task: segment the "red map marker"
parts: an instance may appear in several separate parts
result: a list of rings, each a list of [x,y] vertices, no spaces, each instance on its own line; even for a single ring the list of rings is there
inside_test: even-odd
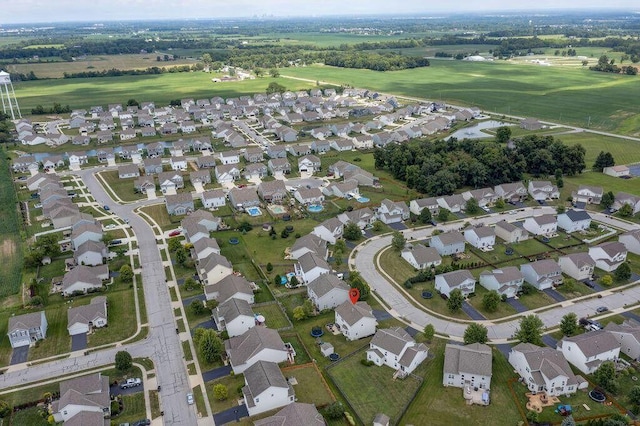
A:
[[[349,292],[349,296],[352,303],[353,304],[357,304],[355,303],[359,300],[360,294],[359,289],[355,288],[351,288]]]

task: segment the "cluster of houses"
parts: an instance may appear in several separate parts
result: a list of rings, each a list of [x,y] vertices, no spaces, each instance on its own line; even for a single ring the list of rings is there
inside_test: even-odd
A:
[[[628,251],[636,254],[640,249],[640,231],[636,230],[619,235],[619,241],[612,241],[589,247],[588,252],[572,253],[562,256],[556,261],[552,259],[543,259],[524,264],[518,268],[510,266],[490,271],[484,271],[480,274],[479,283],[488,290],[494,290],[506,297],[514,297],[521,289],[523,283],[527,282],[540,291],[559,285],[563,282],[563,274],[580,281],[591,280],[596,267],[607,272],[614,272],[626,259]],[[469,227],[462,232],[452,231],[432,236],[429,241],[429,247],[419,243],[407,244],[401,253],[402,258],[417,269],[435,268],[442,263],[442,256],[460,255],[464,253],[466,242],[481,250],[491,250],[495,244],[496,235],[508,243],[516,243],[526,240],[530,234],[542,236],[553,236],[559,227],[570,233],[588,229],[591,222],[589,214],[582,210],[570,210],[557,216],[547,215],[529,217],[519,226],[503,221],[496,223],[494,227]],[[465,297],[474,292],[476,280],[468,270],[459,270],[435,275],[435,289],[446,296],[458,287]]]

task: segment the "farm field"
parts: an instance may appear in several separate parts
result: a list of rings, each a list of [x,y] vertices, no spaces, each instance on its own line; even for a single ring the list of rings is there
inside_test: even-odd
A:
[[[616,164],[630,164],[640,162],[640,142],[590,133],[580,132],[581,133],[555,134],[550,133],[555,138],[560,140],[567,145],[581,144],[586,149],[585,160],[586,170],[590,170],[594,163],[599,153],[602,151],[611,153],[616,161]]]
[[[346,84],[400,95],[446,101],[473,106],[500,113],[522,116],[531,116],[546,120],[557,121],[578,126],[587,126],[590,118],[592,128],[634,135],[640,124],[639,106],[628,102],[640,93],[637,77],[630,77],[619,75],[607,75],[583,69],[552,67],[535,67],[502,62],[490,62],[484,63],[444,60],[431,60],[431,67],[391,72],[380,72],[321,66],[290,68],[282,71],[282,75],[339,84]]]

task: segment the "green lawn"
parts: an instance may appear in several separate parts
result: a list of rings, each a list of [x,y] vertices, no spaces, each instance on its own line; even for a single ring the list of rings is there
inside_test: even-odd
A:
[[[296,332],[290,331],[285,331],[281,333],[282,340],[286,343],[290,343],[294,349],[296,353],[295,360],[295,365],[303,365],[308,363],[312,361],[312,360],[305,346],[300,337]]]
[[[193,393],[196,405],[196,409],[199,417],[206,417],[207,413],[205,404],[204,399],[203,390],[201,385],[197,385],[197,386],[193,388]]]
[[[36,426],[45,426],[49,425],[47,419],[42,417],[40,408],[35,407],[23,410],[13,413],[8,420],[8,424],[12,426],[19,426],[23,425]]]
[[[638,178],[630,179],[620,179],[597,172],[586,172],[577,176],[564,178],[564,186],[561,191],[561,199],[565,199],[571,195],[571,192],[577,190],[579,185],[584,185],[599,186],[604,188],[605,192],[611,191],[615,194],[618,192],[638,193]],[[621,164],[625,162],[624,160],[615,160]],[[601,210],[601,206],[594,206],[597,210]]]
[[[113,170],[109,171],[104,171],[98,174],[110,188],[115,195],[123,201],[134,201],[144,199],[146,199],[146,194],[136,193],[134,189],[134,183],[135,178],[119,179],[117,170]]]
[[[284,376],[288,379],[293,377],[297,380],[298,384],[293,386],[295,393],[297,402],[307,403],[311,403],[315,404],[317,408],[321,408],[335,401],[335,398],[327,386],[320,373],[313,364],[306,364],[308,366],[287,368],[283,369]]]
[[[422,383],[412,375],[402,380],[393,380],[394,370],[385,366],[364,366],[359,362],[366,357],[364,350],[338,363],[333,367],[327,370],[328,374],[343,394],[355,411],[361,422],[365,424],[370,424],[377,413],[382,411],[391,418],[392,425],[398,423],[403,407],[409,403]]]
[[[158,225],[163,231],[173,229],[179,226],[181,221],[185,216],[170,216],[167,211],[165,204],[157,204],[155,205],[147,206],[139,209],[143,212],[149,215]],[[154,232],[158,231],[154,229]]]
[[[263,315],[266,319],[266,326],[273,329],[279,329],[290,326],[290,323],[287,318],[285,313],[282,310],[276,303],[272,303],[274,304],[265,305],[258,307],[254,307],[253,309],[256,315],[259,314]]]
[[[129,288],[129,284],[115,284],[105,292],[108,303],[108,311],[109,327],[98,329],[88,336],[88,347],[96,347],[105,344],[123,340],[134,335],[137,329],[137,325],[135,309],[135,302],[133,294],[133,289]],[[144,305],[144,299],[140,298],[140,303]],[[142,322],[147,321],[141,316]]]
[[[568,134],[557,135],[557,138],[567,145],[581,144],[586,149],[585,160],[587,170],[591,169],[598,155],[601,151],[610,152],[613,156],[617,164],[627,164],[640,162],[640,143],[633,141],[617,138],[597,134],[585,133]]]
[[[476,283],[475,292],[475,296],[469,298],[469,303],[473,306],[479,311],[488,319],[495,319],[516,314],[517,312],[512,306],[505,302],[500,302],[496,311],[494,312],[488,312],[483,306],[482,302],[483,296],[489,292],[489,291],[480,285]]]
[[[243,374],[232,375],[208,382],[205,384],[207,396],[208,396],[211,408],[213,413],[217,413],[236,406],[238,399],[242,398],[242,394],[241,390],[245,383]],[[217,400],[214,396],[213,387],[218,384],[222,384],[227,387],[228,393],[228,398],[222,401]]]
[[[111,420],[111,425],[117,425],[128,422],[132,422],[146,418],[146,413],[144,393],[139,393],[122,396],[124,409],[118,416]]]

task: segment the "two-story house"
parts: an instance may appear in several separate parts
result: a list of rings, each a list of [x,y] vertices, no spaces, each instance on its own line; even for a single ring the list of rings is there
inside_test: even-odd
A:
[[[486,226],[481,226],[479,227],[470,227],[464,230],[464,237],[467,242],[473,246],[483,251],[492,251],[495,244],[495,239],[496,235],[494,229],[490,227]]]
[[[587,252],[582,252],[578,253],[572,253],[559,257],[558,263],[563,273],[579,281],[592,279],[593,274],[596,263]]]
[[[241,335],[232,337],[224,342],[227,358],[235,374],[243,373],[247,369],[259,361],[266,361],[276,363],[280,363],[290,359],[290,353],[277,331],[261,326],[251,328]]]
[[[563,280],[562,275],[562,271],[557,262],[551,259],[545,259],[526,264],[521,265],[520,268],[522,274],[526,282],[532,285],[539,290],[544,290],[561,284]]]
[[[458,270],[440,274],[435,276],[435,290],[447,296],[455,289],[459,289],[462,293],[464,297],[468,297],[470,294],[475,292],[475,287],[476,281],[472,274],[467,270]]]
[[[558,342],[557,348],[564,356],[566,360],[585,374],[591,374],[595,372],[603,362],[618,360],[620,353],[620,346],[617,339],[610,333],[604,330],[599,330],[565,338]]]
[[[376,331],[377,322],[370,306],[365,301],[359,301],[354,304],[349,299],[335,307],[335,324],[348,341],[356,340],[373,335]]]
[[[405,330],[399,327],[394,328],[382,329],[378,330],[371,341],[367,350],[367,360],[372,361],[379,366],[386,365],[397,371],[402,375],[410,374],[423,361],[428,357],[428,349],[423,343],[417,344]]]
[[[490,271],[484,271],[480,273],[479,280],[480,285],[490,291],[495,291],[502,296],[503,295],[509,298],[515,297],[520,290],[524,281],[524,278],[521,272],[517,267],[511,266],[508,266]]]
[[[300,277],[301,283],[308,284],[319,277],[321,275],[331,272],[331,268],[325,260],[312,252],[309,252],[302,255],[294,266],[296,275]]]
[[[308,284],[307,289],[307,294],[309,298],[319,311],[336,308],[339,305],[349,300],[349,295],[350,287],[342,280],[335,275],[331,274],[322,274]]]
[[[21,315],[15,315],[10,317],[8,323],[8,336],[12,348],[27,346],[38,341],[46,338],[48,323],[44,311],[40,311]]]
[[[523,223],[523,227],[529,232],[534,235],[537,235],[551,237],[557,233],[557,220],[555,216],[551,214],[546,214],[539,216],[527,217]]]
[[[464,346],[451,344],[446,344],[445,348],[443,374],[443,385],[461,388],[472,387],[470,388],[490,389],[492,373],[492,351],[490,347],[484,344],[476,343]]]
[[[589,248],[589,255],[596,261],[596,267],[608,272],[614,272],[620,265],[626,261],[627,255],[627,250],[624,244],[620,242],[606,242]]]
[[[281,370],[275,362],[259,361],[244,371],[245,386],[242,389],[243,397],[249,416],[253,416],[262,413],[294,403],[295,399],[295,393],[293,387],[285,378]]]
[[[465,249],[465,238],[462,233],[455,231],[450,231],[441,234],[432,236],[429,243],[430,246],[435,248],[441,256],[452,255],[458,253],[463,253]]]
[[[591,224],[591,217],[587,211],[583,210],[575,210],[571,209],[563,213],[558,215],[557,220],[558,227],[564,230],[569,233],[588,230]]]
[[[384,199],[381,203],[380,207],[377,208],[376,213],[377,218],[382,222],[386,224],[394,223],[398,223],[409,219],[410,213],[409,208],[404,201],[394,202],[388,199]]]
[[[496,223],[494,230],[496,235],[507,243],[517,243],[528,239],[529,235],[528,231],[513,224],[503,220]]]
[[[217,306],[213,313],[215,322],[219,331],[227,331],[229,337],[233,337],[242,335],[250,329],[256,326],[256,322],[255,315],[249,303],[242,299],[232,298]]]
[[[407,244],[401,253],[401,257],[404,259],[415,268],[421,270],[433,267],[438,266],[442,263],[442,259],[437,250],[433,247],[427,247],[422,244],[416,243],[418,244]]]

